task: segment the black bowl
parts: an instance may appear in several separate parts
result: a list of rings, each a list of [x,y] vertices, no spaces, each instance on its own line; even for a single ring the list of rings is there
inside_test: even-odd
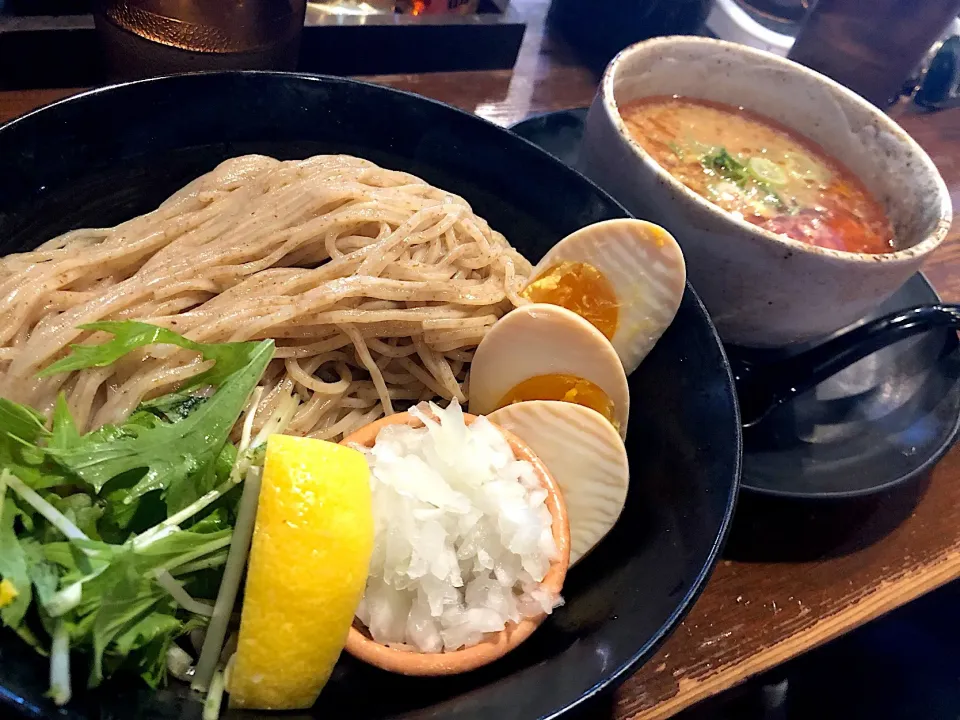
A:
[[[586,179],[531,144],[472,115],[414,95],[343,79],[264,73],[182,75],[93,91],[41,109],[0,128],[0,253],[24,250],[73,227],[110,225],[153,208],[171,192],[228,157],[253,152],[298,159],[318,153],[348,153],[415,174],[462,196],[534,262],[561,237],[590,222],[626,215],[624,209]],[[517,651],[481,671],[445,679],[413,679],[387,675],[344,657],[313,712],[320,716],[383,717],[537,718],[558,716],[620,680],[649,656],[674,627],[700,591],[718,555],[732,514],[740,471],[741,438],[731,374],[715,330],[696,295],[688,288],[675,322],[630,381],[633,398],[628,445],[633,479],[626,507],[617,527],[569,576],[564,592],[566,603]],[[176,681],[161,693],[150,692],[134,679],[113,679],[98,691],[82,692],[59,718],[199,717],[199,702]],[[56,715],[46,698],[46,664],[9,633],[0,637],[0,708],[39,718]]]

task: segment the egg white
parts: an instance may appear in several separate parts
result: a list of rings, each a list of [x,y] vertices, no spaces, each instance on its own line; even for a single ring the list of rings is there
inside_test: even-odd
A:
[[[499,401],[518,384],[532,377],[549,374],[568,374],[592,382],[605,392],[614,405],[614,418],[619,426],[621,436],[625,438],[629,413],[629,393],[625,372],[617,354],[608,340],[591,324],[575,313],[555,305],[533,303],[514,310],[496,322],[478,346],[471,364],[469,383],[469,411],[475,414],[487,414],[497,409]]]
[[[611,284],[619,306],[617,329],[611,341],[627,373],[631,373],[647,355],[675,317],[685,289],[686,275],[685,263],[681,249],[672,235],[658,225],[635,219],[615,219],[589,225],[571,234],[556,244],[535,267],[530,279],[535,279],[552,267],[564,261],[587,263],[597,269]]]
[[[570,561],[571,566],[591,550],[610,530],[617,521],[625,505],[629,483],[629,463],[623,441],[605,418],[590,408],[559,401],[525,401],[504,407],[488,415],[489,420],[523,440],[544,464],[559,486],[565,502],[570,525],[571,545]]]

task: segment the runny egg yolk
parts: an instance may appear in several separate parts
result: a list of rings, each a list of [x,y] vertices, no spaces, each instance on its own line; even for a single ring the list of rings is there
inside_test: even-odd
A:
[[[605,276],[595,267],[584,262],[563,261],[549,268],[534,279],[519,295],[535,303],[545,303],[561,306],[579,315],[590,322],[608,339],[612,339],[617,329],[619,304],[612,286]]]
[[[515,403],[532,400],[547,400],[562,401],[585,406],[598,412],[619,430],[619,425],[614,418],[614,404],[608,395],[597,385],[585,379],[569,374],[554,373],[531,377],[514,386],[500,401],[496,406],[500,408]]]

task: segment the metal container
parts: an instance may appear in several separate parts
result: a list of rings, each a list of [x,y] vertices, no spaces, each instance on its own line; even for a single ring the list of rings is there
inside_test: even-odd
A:
[[[254,69],[296,69],[305,11],[305,0],[99,0],[95,5],[95,23],[104,53],[108,75],[113,81],[201,70]]]

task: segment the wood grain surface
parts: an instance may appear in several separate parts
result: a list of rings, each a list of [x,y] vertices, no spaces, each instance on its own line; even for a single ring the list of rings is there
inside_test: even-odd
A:
[[[769,500],[742,499],[726,553],[693,610],[657,654],[593,715],[636,720],[667,718],[681,710],[774,667],[960,576],[960,446],[956,447],[921,483],[878,500],[815,505],[782,505]],[[534,113],[589,104],[598,80],[564,45],[543,31],[548,0],[514,0],[516,8],[526,14],[528,29],[516,68],[510,71],[384,76],[368,79],[445,101],[505,126]],[[932,156],[950,188],[955,205],[960,206],[960,109],[924,116],[902,108],[893,114]],[[945,300],[960,301],[960,236],[956,223],[950,238],[927,265],[925,271]],[[70,89],[0,93],[0,123],[76,91]]]

